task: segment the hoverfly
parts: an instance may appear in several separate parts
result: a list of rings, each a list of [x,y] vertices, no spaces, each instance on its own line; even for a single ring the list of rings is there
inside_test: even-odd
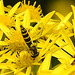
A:
[[[20,25],[22,35],[24,39],[24,40],[31,51],[33,51],[34,54],[30,57],[36,58],[34,57],[37,57],[39,54],[39,52],[37,52],[37,49],[35,45],[34,46],[29,35],[26,29],[21,25],[21,27]]]

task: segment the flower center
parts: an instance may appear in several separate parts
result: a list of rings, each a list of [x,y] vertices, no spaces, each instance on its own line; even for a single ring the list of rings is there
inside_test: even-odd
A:
[[[15,29],[13,33],[9,38],[9,41],[8,39],[6,40],[5,40],[8,44],[8,46],[9,44],[8,49],[10,49],[14,51],[20,51],[18,52],[25,50],[27,51],[28,49],[28,47],[25,42],[20,32],[19,31],[15,31]]]
[[[43,17],[43,15],[40,5],[36,8],[36,7],[32,5],[22,4],[24,3],[21,4],[22,6],[18,8],[16,12],[17,14],[25,11],[28,9],[30,10],[31,18],[32,19],[36,19],[40,20],[41,17]],[[35,14],[36,14],[36,15],[35,16]]]
[[[33,59],[30,54],[26,51],[22,51],[21,51],[19,56],[18,54],[18,60],[16,61],[16,65],[19,67],[27,67],[32,65],[33,61]]]

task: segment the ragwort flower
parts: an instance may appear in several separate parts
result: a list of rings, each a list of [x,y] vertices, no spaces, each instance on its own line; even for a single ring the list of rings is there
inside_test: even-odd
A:
[[[15,5],[14,6],[7,14],[4,9],[3,0],[1,0],[0,3],[0,22],[4,23],[6,26],[10,28],[11,27],[15,25],[15,21],[14,17],[13,17],[15,12],[19,6],[20,4],[20,2],[19,2]]]
[[[36,3],[36,0],[33,5],[30,5],[30,1],[29,0],[27,5],[26,2],[26,0],[23,1],[25,2],[21,2],[21,5],[17,10],[15,14],[18,14],[23,12],[27,10],[28,9],[29,9],[31,18],[32,20],[36,20],[37,21],[41,19],[42,16],[43,18],[43,12],[42,14],[41,6],[39,4],[38,7],[35,7]],[[9,10],[13,7],[9,5],[10,6],[5,7],[5,11],[9,12]],[[36,14],[36,15],[35,16],[35,14]],[[23,16],[22,15],[22,17],[23,17]]]
[[[15,26],[15,20],[13,16],[16,10],[20,4],[20,2],[17,3],[9,12],[10,13],[6,13],[4,9],[3,0],[1,0],[0,3],[0,22],[4,24],[8,27],[11,28],[13,26]],[[2,40],[2,37],[3,33],[0,29],[0,40]]]
[[[15,75],[13,74],[20,75],[33,75],[35,67],[35,66],[39,67],[37,74],[38,75],[61,75],[59,74],[66,75],[71,75],[75,73],[75,49],[73,44],[70,38],[70,37],[74,35],[75,31],[75,27],[74,29],[73,26],[75,23],[74,19],[73,21],[73,25],[68,21],[72,14],[72,12],[71,12],[65,17],[60,14],[61,13],[56,12],[56,15],[62,20],[53,20],[50,18],[54,15],[55,11],[53,11],[49,13],[45,16],[42,19],[41,17],[43,16],[42,13],[40,6],[36,7],[38,8],[35,7],[36,3],[35,1],[33,5],[30,5],[30,1],[29,0],[27,5],[25,1],[23,2],[25,3],[21,2],[21,5],[18,9],[20,2],[16,4],[13,8],[10,6],[9,5],[7,9],[5,6],[5,10],[4,9],[3,5],[3,1],[1,0],[1,17],[3,16],[4,19],[8,18],[9,19],[16,19],[15,24],[15,29],[10,29],[12,28],[6,25],[12,24],[13,27],[13,23],[6,20],[7,21],[0,19],[0,28],[3,33],[7,36],[4,40],[5,41],[0,41],[0,45],[2,48],[0,52],[0,69],[1,69],[0,73],[1,75],[10,74]],[[31,41],[35,43],[37,48],[37,50],[39,53],[39,55],[35,58],[31,57],[31,56],[33,53],[27,45],[22,35],[20,25],[22,25],[27,31],[31,39]],[[57,57],[60,62],[60,64],[59,64],[53,68],[52,69],[50,68],[51,64],[51,58],[52,56]],[[32,22],[37,22],[37,24],[35,26],[31,25],[31,21]],[[75,9],[73,5],[72,7],[73,11],[73,12],[75,16]],[[4,11],[6,11],[9,13],[7,15]],[[35,15],[33,14],[38,13]],[[74,32],[72,31],[73,29],[74,31]],[[40,64],[40,68],[39,66]],[[36,18],[36,21],[35,20]]]

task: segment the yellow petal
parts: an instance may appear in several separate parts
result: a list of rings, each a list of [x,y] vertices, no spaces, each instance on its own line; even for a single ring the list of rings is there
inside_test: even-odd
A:
[[[20,20],[17,16],[16,21],[16,30],[21,32],[20,25]]]
[[[73,49],[72,50],[71,46],[68,45],[63,48],[65,50],[72,55],[75,55],[75,53]],[[62,41],[63,40],[59,38],[56,40],[56,44],[58,44],[60,46],[64,45],[65,43],[66,42]],[[54,38],[56,37],[51,37],[52,40],[56,39]]]
[[[0,22],[0,28],[6,35],[7,36],[9,37],[11,35],[11,31],[10,31],[8,27],[7,29],[7,26]]]
[[[70,36],[69,38],[64,30],[61,32],[61,33],[66,43],[67,43],[71,46],[74,51],[75,51],[75,50],[72,40],[71,42]]]
[[[26,4],[26,0],[24,0],[24,4]]]
[[[4,15],[4,9],[3,0],[0,0],[0,15]]]
[[[66,18],[64,16],[57,12],[55,13],[62,21]],[[68,27],[71,27],[73,25],[68,21],[64,24]]]
[[[9,71],[11,72],[1,73],[0,75],[8,75],[12,73],[13,73],[13,71]]]
[[[16,18],[18,18],[25,14],[25,11],[16,15]]]
[[[0,41],[2,39],[3,33],[0,29]]]
[[[10,10],[8,15],[11,17],[12,17],[19,6],[20,4],[20,2],[19,2],[15,5],[14,6],[11,10]]]
[[[0,45],[8,45],[6,42],[2,41],[0,41]]]
[[[0,51],[0,55],[3,54],[9,50],[10,49],[8,49]]]
[[[72,11],[73,9],[74,18],[75,20],[75,6],[73,5],[71,5]]]
[[[69,19],[72,15],[72,12],[70,12],[64,19],[64,20],[60,22],[57,28],[57,29],[61,29],[59,28],[64,27],[64,25]]]
[[[16,74],[16,75],[23,72],[21,72],[25,67],[22,67],[22,68],[15,71],[14,74]],[[23,73],[23,74],[24,74],[25,73]]]
[[[33,5],[34,7],[36,4],[36,0]]]
[[[49,69],[51,61],[51,53],[48,53],[44,60],[40,66],[40,67],[38,71],[38,73],[42,71],[50,70]]]
[[[24,18],[23,25],[25,28],[29,28],[30,26],[30,21],[31,17],[30,16],[30,12],[28,8],[25,12]]]
[[[74,32],[74,37],[75,35],[75,20],[74,19],[72,20],[73,24]]]
[[[8,69],[8,66],[7,68],[8,64],[6,63],[0,63],[0,69]]]
[[[0,63],[4,61],[6,58],[4,54],[1,58],[0,56]]]
[[[62,21],[64,18],[65,17],[58,12],[55,13]]]
[[[28,68],[27,66],[26,75],[30,75],[31,71],[31,66],[29,66]]]
[[[54,15],[55,11],[53,11],[49,13],[39,22],[43,22],[44,25],[48,22],[53,15]]]
[[[28,7],[30,5],[30,1],[28,1]]]
[[[43,29],[43,25],[45,24],[42,23],[37,24],[30,32],[30,35],[33,40],[35,40],[41,37],[41,36]],[[38,28],[37,29],[37,27],[38,27]]]
[[[0,62],[4,61],[5,59],[10,58],[11,54],[13,53],[10,51],[8,53],[4,54],[0,57]],[[3,52],[3,51],[2,50],[2,52]],[[11,60],[12,59],[10,59],[10,60]],[[14,60],[14,59],[13,58],[13,60]]]

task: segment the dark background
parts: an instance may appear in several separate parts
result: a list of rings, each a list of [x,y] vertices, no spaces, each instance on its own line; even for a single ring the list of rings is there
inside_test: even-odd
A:
[[[33,1],[37,1],[37,2],[36,6],[40,4],[44,14],[45,15],[49,12],[55,10],[59,12],[64,15],[65,15],[71,11],[72,11],[70,6],[71,4],[75,5],[75,0],[29,0],[31,1],[31,5],[35,2]],[[9,5],[13,6],[14,5],[19,1],[24,1],[22,0],[3,0],[4,2],[5,7],[6,6]],[[28,2],[28,0],[25,1]]]

